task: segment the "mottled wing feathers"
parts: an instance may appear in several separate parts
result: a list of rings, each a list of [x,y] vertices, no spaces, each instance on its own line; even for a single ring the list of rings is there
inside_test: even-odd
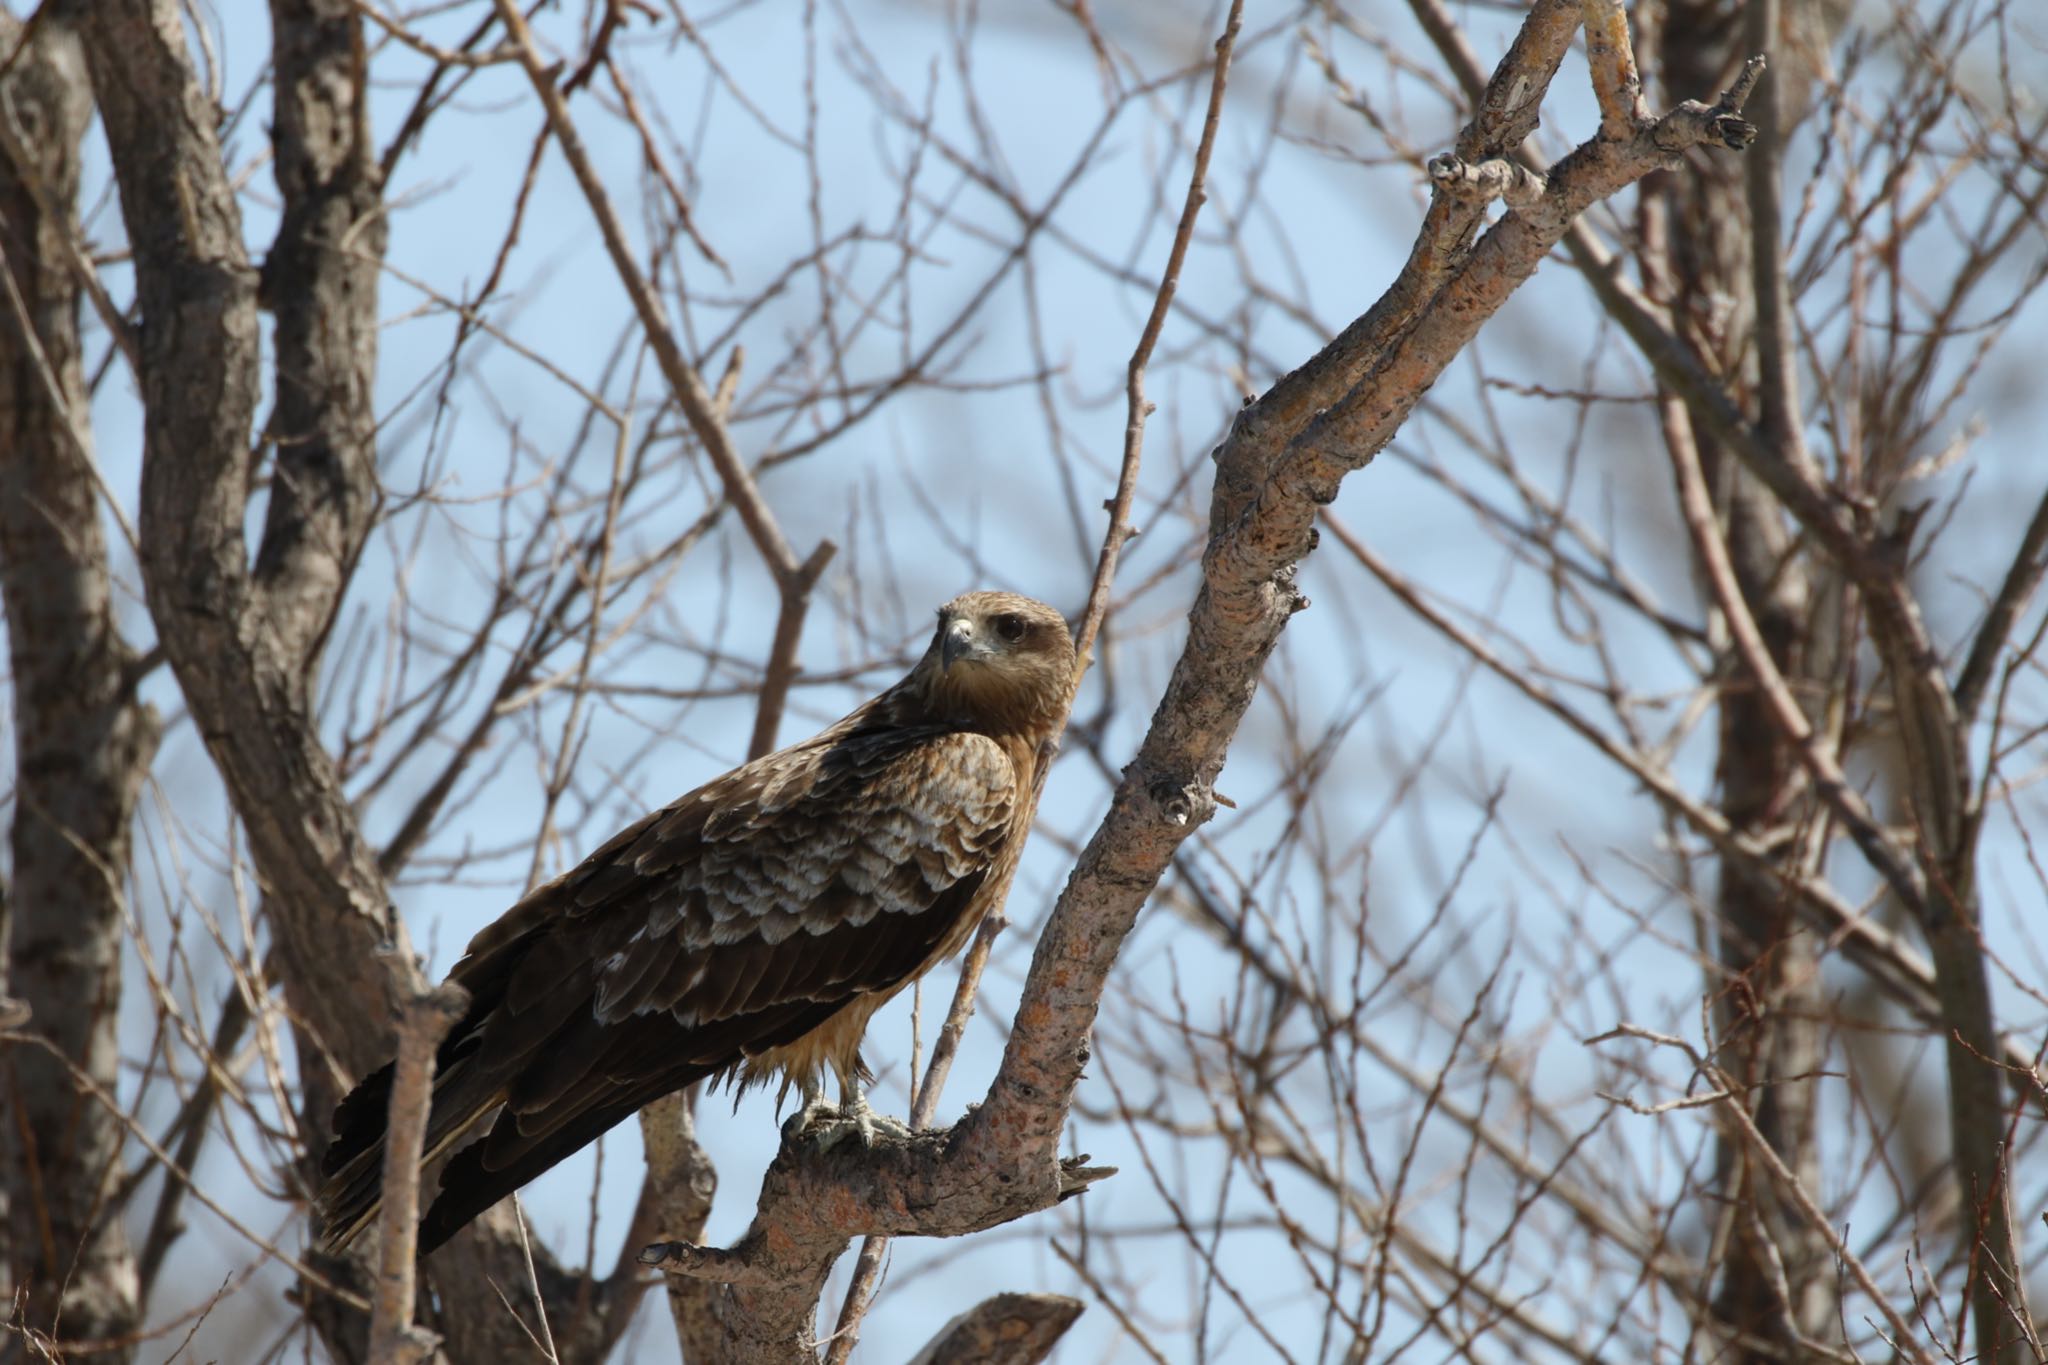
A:
[[[930,912],[879,925],[845,926],[827,932],[807,951],[789,939],[771,949],[759,944],[717,950],[797,966],[810,974],[793,981],[781,1000],[734,1012],[715,1022],[687,1028],[666,1012],[642,1014],[608,1025],[580,1019],[518,1074],[487,1137],[457,1153],[441,1176],[441,1192],[422,1225],[418,1250],[427,1254],[472,1218],[649,1102],[690,1083],[728,1070],[739,1058],[791,1043],[818,1026],[858,994],[896,987],[929,961],[983,879],[979,872],[950,888]]]
[[[440,1048],[424,1160],[447,1158],[439,1194],[422,1227],[421,1251],[432,1249],[476,1214],[651,1100],[700,1078],[740,1072],[745,1081],[776,1071],[807,1082],[823,1067],[856,1072],[860,1034],[878,1004],[963,942],[1013,873],[1037,776],[1063,720],[1075,661],[1067,625],[1055,609],[1016,594],[978,591],[945,604],[926,652],[902,680],[817,737],[733,771],[627,828],[569,873],[532,893],[473,939],[452,977],[470,991],[473,1005]],[[338,1110],[322,1196],[330,1246],[343,1244],[377,1215],[389,1068],[366,1079]]]
[[[451,976],[473,992],[472,1008],[442,1048],[433,1115],[441,1128],[468,1127],[502,1105],[487,1137],[458,1154],[442,1174],[442,1194],[423,1229],[422,1252],[476,1214],[651,1099],[799,1038],[862,994],[893,991],[956,941],[1017,811],[1018,777],[1001,745],[985,736],[936,727],[864,728],[860,713],[816,739],[747,765],[630,826],[575,869],[536,891],[476,937]],[[368,1147],[348,1140],[351,1123],[381,1122],[382,1086],[372,1080],[343,1106],[328,1164],[334,1172]]]
[[[834,929],[964,908],[964,898],[945,894],[981,871],[1006,834],[1018,795],[1015,775],[1000,745],[980,735],[917,729],[861,731],[773,755],[715,782],[635,825],[569,874],[540,890],[479,937],[454,974],[457,981],[485,971],[500,942],[517,937],[549,950],[524,952],[484,1033],[481,1061],[491,1071],[536,1048],[564,1024],[564,996],[603,1025],[648,1012],[665,1012],[688,1028],[751,1012],[789,998],[823,1000],[882,985],[848,951],[892,957],[891,945],[929,937],[929,927],[884,926],[874,938],[824,939]]]

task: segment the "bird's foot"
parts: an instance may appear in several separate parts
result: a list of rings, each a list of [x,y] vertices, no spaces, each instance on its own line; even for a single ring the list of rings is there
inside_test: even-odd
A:
[[[894,1140],[908,1140],[912,1134],[907,1124],[891,1116],[875,1112],[857,1089],[849,1092],[838,1106],[814,1098],[783,1127],[784,1137],[791,1141],[806,1140],[820,1153],[830,1152],[851,1137],[857,1139],[862,1149],[873,1148],[878,1135]]]
[[[806,1131],[816,1126],[838,1121],[839,1107],[823,1098],[816,1090],[805,1093],[803,1106],[782,1124],[781,1131],[785,1140],[792,1143],[801,1140]]]

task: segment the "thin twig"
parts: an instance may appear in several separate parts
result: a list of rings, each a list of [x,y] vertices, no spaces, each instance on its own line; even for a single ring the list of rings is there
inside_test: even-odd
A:
[[[2043,493],[1994,600],[1971,645],[1971,649],[1954,687],[1955,705],[1960,721],[1967,725],[1976,717],[1997,658],[2024,608],[2048,571],[2048,493]]]
[[[1082,1260],[1055,1238],[1048,1243],[1055,1254],[1081,1279],[1095,1297],[1114,1317],[1126,1335],[1158,1365],[1167,1365],[1166,1359],[1088,1267]]]
[[[1768,845],[1731,827],[1720,811],[1687,795],[1665,768],[1632,751],[1579,714],[1538,678],[1514,667],[1483,640],[1447,617],[1335,516],[1325,512],[1324,523],[1341,545],[1421,620],[1453,642],[1502,681],[1551,714],[1635,778],[1718,851],[1761,875],[1783,877],[1773,862]],[[1784,877],[1783,885],[1823,932],[1855,961],[1885,993],[1926,1023],[1945,1028],[1934,968],[1902,939],[1842,899],[1830,886],[1813,877]],[[1999,1051],[2018,1068],[2030,1067],[2030,1054],[2009,1039]]]
[[[138,1260],[138,1280],[145,1298],[154,1285],[166,1254],[185,1226],[180,1216],[188,1186],[175,1172],[193,1169],[208,1132],[213,1109],[226,1088],[222,1072],[250,1018],[247,995],[241,988],[229,991],[222,1005],[210,1044],[210,1061],[163,1141],[176,1140],[175,1165],[168,1167]]]
[[[559,1356],[548,1320],[545,1298],[541,1292],[532,1251],[529,1229],[522,1202],[515,1191],[512,1201],[528,1283],[532,1290],[539,1329],[538,1344],[549,1361],[559,1365]]]
[[[796,581],[813,582],[832,552],[829,541],[822,543],[808,561],[799,559],[782,532],[718,413],[716,402],[696,368],[684,355],[659,298],[636,261],[622,225],[553,78],[553,68],[542,60],[529,25],[513,0],[496,0],[499,17],[547,114],[551,130],[582,191],[614,265],[685,419],[710,459],[735,510],[779,586]]]
[[[1861,851],[1904,903],[1923,916],[1926,890],[1918,871],[1894,846],[1876,817],[1815,731],[1774,661],[1742,593],[1717,522],[1695,445],[1687,439],[1666,440],[1678,484],[1680,510],[1714,600],[1727,622],[1735,647],[1777,724],[1814,783],[1818,793],[1844,825]]]
[[[1933,1365],[1933,1357],[1915,1342],[1912,1330],[1811,1196],[1756,1126],[1740,1099],[1742,1088],[1683,1039],[1625,1024],[1585,1041],[1589,1045],[1620,1037],[1630,1037],[1658,1045],[1674,1047],[1686,1053],[1714,1091],[1711,1098],[1720,1103],[1760,1162],[1778,1182],[1816,1233],[1825,1239],[1839,1261],[1886,1320],[1894,1336],[1889,1344],[1921,1365]],[[1642,1112],[1637,1106],[1628,1103],[1627,1107]]]
[[[1154,407],[1145,396],[1145,373],[1173,303],[1199,211],[1206,201],[1206,178],[1218,130],[1230,66],[1242,18],[1242,0],[1233,0],[1216,46],[1208,103],[1176,230],[1148,318],[1127,367],[1124,445],[1116,493],[1108,506],[1110,517],[1077,635],[1076,690],[1087,667],[1104,618],[1121,548],[1134,534],[1129,521],[1142,452],[1145,424]]]
[[[105,1087],[63,1050],[41,1034],[0,1030],[0,1044],[16,1044],[37,1047],[65,1067],[74,1086],[113,1117],[155,1162],[165,1167],[168,1178],[181,1182],[195,1199],[217,1217],[223,1225],[309,1284],[352,1308],[367,1312],[373,1306],[329,1275],[250,1228],[225,1205],[192,1181],[192,1172],[177,1165],[174,1158]]]

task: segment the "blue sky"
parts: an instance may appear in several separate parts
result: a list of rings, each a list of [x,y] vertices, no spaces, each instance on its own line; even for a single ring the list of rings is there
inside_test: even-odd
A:
[[[825,537],[841,547],[803,641],[807,670],[876,662],[847,685],[800,690],[782,737],[798,739],[886,681],[939,602],[970,586],[1007,586],[1078,608],[1122,436],[1122,372],[1150,294],[1110,280],[1090,252],[1154,278],[1167,241],[1152,186],[1161,166],[1176,204],[1200,87],[1181,81],[1126,109],[1023,268],[1003,264],[1015,214],[880,113],[861,73],[877,69],[1033,206],[1051,194],[1104,113],[1102,78],[1076,26],[1048,8],[990,7],[972,28],[937,6],[751,7],[696,16],[720,75],[668,25],[634,24],[618,49],[666,136],[701,231],[733,273],[682,249],[685,336],[697,346],[814,243],[860,226],[877,241],[830,257],[849,297],[881,300],[845,353],[853,382],[892,373],[998,271],[997,292],[940,354],[960,387],[910,389],[812,455],[765,473],[761,484],[800,554]],[[1385,818],[1383,837],[1335,877],[1383,945],[1402,943],[1455,884],[1456,918],[1430,940],[1444,998],[1459,1001],[1515,943],[1497,1008],[1535,1090],[1587,1127],[1598,1064],[1575,1040],[1619,1018],[1697,1033],[1699,980],[1686,961],[1687,917],[1655,872],[1663,855],[1654,807],[1575,738],[1450,652],[1328,544],[1303,570],[1313,608],[1295,621],[1220,784],[1241,806],[1204,830],[1200,866],[1225,885],[1280,840],[1289,737],[1321,735],[1363,708],[1317,788],[1315,814],[1336,847]],[[1399,268],[1422,203],[1417,165],[1330,96],[1294,36],[1297,9],[1253,6],[1219,144],[1211,204],[1155,368],[1139,526],[1120,578],[1130,596],[1093,689],[1114,689],[1101,752],[1111,774],[1133,752],[1178,646],[1215,443],[1246,384],[1259,390],[1364,309]],[[616,435],[569,386],[505,345],[475,342],[436,422],[432,404],[455,324],[405,279],[465,297],[486,278],[539,125],[521,75],[505,66],[478,76],[396,173],[379,385],[389,489],[434,492],[371,549],[329,668],[330,734],[400,669],[391,627],[447,643],[486,598],[500,536],[539,524],[541,484],[558,470],[601,495]],[[1654,428],[1642,404],[1546,402],[1545,392],[1635,390],[1642,370],[1563,263],[1548,264],[1431,396],[1441,413],[1499,432],[1528,474],[1602,533],[1676,615],[1696,617]],[[1440,466],[1507,504],[1514,498],[1437,417],[1424,416],[1347,488],[1335,512],[1431,593],[1513,623],[1548,662],[1583,671],[1589,656],[1542,574],[1518,563],[1427,471]],[[630,312],[573,181],[554,152],[544,155],[490,321],[574,381],[652,421],[653,373],[611,363]],[[516,716],[396,896],[436,971],[518,893],[566,705],[556,696]],[[592,706],[550,873],[622,823],[744,758],[751,704],[619,692]],[[607,682],[656,690],[742,679],[772,630],[772,593],[745,538],[721,525],[640,608],[644,631],[600,660]],[[1044,1240],[1082,1235],[1073,1208],[963,1243],[902,1245],[864,1337],[864,1359],[905,1359],[960,1302],[996,1288],[1074,1287]],[[1045,795],[1042,833],[1011,897],[1012,932],[941,1110],[956,1114],[992,1073],[1029,940],[1110,791],[1103,771],[1071,744]],[[1973,528],[1926,584],[1943,639],[1959,639],[2041,477],[2024,421],[1979,434],[1962,514]],[[1197,1021],[1228,1013],[1235,970],[1213,943],[1155,905],[1125,950],[1107,1027],[1159,1036],[1180,1000]],[[738,441],[751,458],[803,439],[777,398],[816,356],[817,281],[802,274],[746,320]],[[1151,1078],[1113,1043],[1086,1089],[1074,1141],[1126,1172],[1084,1201],[1098,1226],[1155,1224],[1168,1214],[1128,1133],[1100,1110]],[[1244,1231],[1229,1258],[1260,1323],[1304,1358],[1317,1355],[1324,1316],[1272,1232]],[[768,1100],[711,1099],[704,1127],[722,1179],[711,1238],[738,1236],[777,1133]],[[167,740],[145,862],[221,837],[223,801],[189,725]],[[1449,144],[1458,116],[1418,79],[1389,77],[1362,44],[1317,30],[1399,145],[1426,156]],[[1217,25],[1208,11],[1104,5],[1100,21],[1150,76],[1203,61]],[[705,477],[665,442],[667,465],[620,540],[622,556],[659,547],[700,510]],[[637,242],[648,223],[638,150],[601,98],[581,97],[584,134]],[[528,1216],[557,1252],[579,1258],[596,1156],[586,1152],[528,1190]],[[2003,816],[1986,846],[1993,936],[2029,962],[2017,924],[2039,889]],[[229,143],[254,252],[275,227],[260,89]],[[262,6],[225,0],[208,13],[231,108],[247,93],[266,44]],[[1652,696],[1692,686],[1688,665],[1655,631],[1603,612],[1634,690]],[[94,404],[101,460],[116,488],[136,487],[138,420],[128,376],[115,373]],[[204,1296],[244,1247],[201,1213],[157,1311]],[[287,1315],[267,1277],[204,1328],[193,1349],[233,1360]],[[638,1134],[627,1124],[605,1143],[596,1246],[607,1259],[638,1187]],[[1133,1272],[1157,1324],[1210,1293],[1166,1236]],[[1316,940],[1323,882],[1294,853],[1258,878],[1259,901]],[[907,997],[870,1031],[881,1107],[900,1112],[910,1032]],[[381,48],[373,114],[380,145],[410,106],[424,61]],[[1388,1007],[1382,1040],[1425,1067],[1447,1046],[1441,1020]],[[900,166],[918,157],[914,288],[893,288]],[[1553,147],[1592,128],[1576,58],[1545,108]],[[1218,1152],[1194,1142],[1166,1159],[1166,1186],[1211,1194],[1225,1176]],[[1973,415],[2011,404],[2038,418],[2041,394],[2011,391],[2010,340],[1984,369]],[[431,768],[431,750],[364,809],[372,836],[389,834]],[[1083,1317],[1064,1359],[1137,1358],[1099,1306]],[[1227,1307],[1207,1348],[1235,1361],[1271,1350]],[[1613,948],[1627,997],[1587,997],[1572,972]],[[667,1360],[675,1349],[655,1295],[631,1359]],[[1703,791],[1713,759],[1704,728],[1678,747],[1673,766]],[[1371,9],[1393,48],[1430,67],[1404,18]],[[431,40],[451,44],[480,12],[473,6],[420,23]],[[1463,10],[1486,62],[1504,41],[1490,11]],[[248,1177],[218,1145],[205,1175],[229,1191]],[[1449,1226],[1440,1191],[1408,1212],[1422,1230]],[[1499,792],[1498,820],[1459,871],[1488,796]],[[1658,1137],[1607,1134],[1654,1171]],[[925,1039],[952,983],[948,970],[927,991]],[[819,180],[790,144],[815,123]],[[1161,1100],[1199,1119],[1207,1102],[1180,1086]],[[93,234],[118,239],[118,214],[102,199]],[[1442,732],[1413,787],[1399,769]],[[573,43],[571,19],[544,15],[542,33]],[[252,1195],[237,1205],[274,1222],[282,1212]],[[128,994],[138,1028],[148,1013],[139,976]]]

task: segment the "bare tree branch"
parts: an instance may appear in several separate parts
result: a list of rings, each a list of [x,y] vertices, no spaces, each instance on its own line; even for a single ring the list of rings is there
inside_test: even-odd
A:
[[[1368,462],[1476,329],[1532,271],[1578,212],[1694,144],[1743,140],[1733,121],[1754,72],[1719,107],[1693,106],[1583,145],[1554,173],[1543,204],[1503,217],[1446,276],[1431,307],[1398,336],[1364,341],[1378,359],[1353,383],[1348,362],[1319,356],[1317,375],[1335,390],[1312,404],[1299,373],[1274,391],[1320,415],[1276,439],[1258,404],[1246,407],[1218,454],[1217,495],[1188,640],[1138,758],[1127,768],[1108,815],[1085,850],[1039,942],[1004,1061],[984,1103],[950,1131],[890,1144],[859,1164],[827,1163],[785,1146],[766,1177],[754,1225],[728,1252],[674,1244],[649,1248],[643,1257],[671,1272],[719,1281],[727,1350],[740,1359],[785,1360],[809,1351],[816,1292],[850,1236],[861,1233],[956,1235],[1004,1222],[1080,1192],[1100,1173],[1058,1158],[1058,1145],[1109,970],[1138,913],[1177,848],[1216,808],[1211,786],[1285,621],[1307,604],[1292,585],[1296,565],[1313,545],[1313,518],[1347,472]]]
[[[434,1357],[440,1337],[412,1323],[416,1294],[415,1251],[419,1209],[420,1158],[431,1097],[437,1047],[470,1004],[467,992],[450,982],[405,1000],[399,1012],[398,1047],[383,1154],[377,1282],[370,1336],[372,1360],[400,1365],[414,1365]]]
[[[234,0],[217,17],[166,0],[53,0],[0,42],[0,569],[11,645],[0,1246],[22,1287],[0,1322],[0,1360],[319,1353],[364,1362],[376,1266],[298,1249],[334,1090],[385,1056],[418,981],[408,933],[443,961],[502,900],[647,808],[901,666],[908,627],[965,578],[1079,602],[1091,707],[1037,820],[1010,914],[975,938],[925,1067],[930,1009],[897,1055],[899,1009],[864,1044],[885,1082],[908,1076],[910,1138],[775,1154],[743,1237],[703,1246],[717,1180],[709,1151],[760,1140],[769,1106],[739,1102],[733,1131],[674,1095],[640,1116],[648,1169],[627,1212],[616,1143],[486,1214],[416,1272],[384,1287],[388,1337],[408,1307],[449,1358],[589,1365],[671,1330],[692,1362],[988,1356],[1008,1328],[1034,1358],[1077,1303],[1027,1329],[994,1288],[1078,1294],[1092,1306],[1060,1340],[1154,1357],[1697,1359],[2034,1357],[2019,1217],[2040,1201],[2040,1061],[2027,1011],[2047,998],[2028,909],[2048,890],[2034,826],[2048,765],[2039,618],[2047,503],[2017,434],[2040,425],[2048,395],[2027,382],[2047,281],[2048,119],[2024,99],[2045,60],[2010,0],[1536,0],[1516,12],[1313,4],[1272,24],[1153,8],[982,12],[880,26],[857,6],[696,12],[643,0],[487,7]],[[95,737],[44,722],[153,701],[170,719],[117,831],[51,809]],[[101,87],[109,157],[72,198],[47,167],[76,144],[69,113]],[[1631,1017],[1661,1047],[1698,1021],[1682,1089],[1655,1073],[1655,1053],[1569,1042]],[[951,1128],[936,1130],[948,1075],[997,1079]],[[235,1249],[217,1277],[187,1256],[185,1223]],[[819,1296],[863,1238],[834,1332]],[[44,39],[81,33],[85,63],[49,61]],[[368,91],[396,113],[373,151]],[[119,1254],[119,1225],[149,1222],[138,1256]],[[394,1277],[411,1215],[390,1209]]]
[[[1035,1365],[1046,1358],[1083,1309],[1079,1300],[1053,1294],[1011,1294],[996,1295],[955,1317],[912,1360],[910,1365],[964,1365],[968,1362],[986,1362],[990,1365]]]
[[[49,1342],[114,1340],[113,1358],[125,1361],[142,1308],[132,1253],[120,1221],[105,1214],[119,1181],[124,1136],[118,1119],[71,1082],[70,1066],[110,1089],[120,1078],[118,1027],[129,851],[134,810],[159,740],[156,715],[134,695],[133,655],[117,624],[108,548],[99,517],[102,482],[92,460],[79,321],[79,287],[69,257],[81,176],[81,144],[92,114],[77,37],[60,18],[25,27],[0,15],[0,42],[14,60],[0,82],[0,121],[39,129],[33,142],[11,140],[0,166],[0,281],[8,298],[0,322],[0,578],[7,632],[15,774],[10,835],[11,883],[0,905],[0,996],[47,1041],[48,1050],[0,1045],[0,1109],[0,1275],[9,1287],[10,1319]]]

